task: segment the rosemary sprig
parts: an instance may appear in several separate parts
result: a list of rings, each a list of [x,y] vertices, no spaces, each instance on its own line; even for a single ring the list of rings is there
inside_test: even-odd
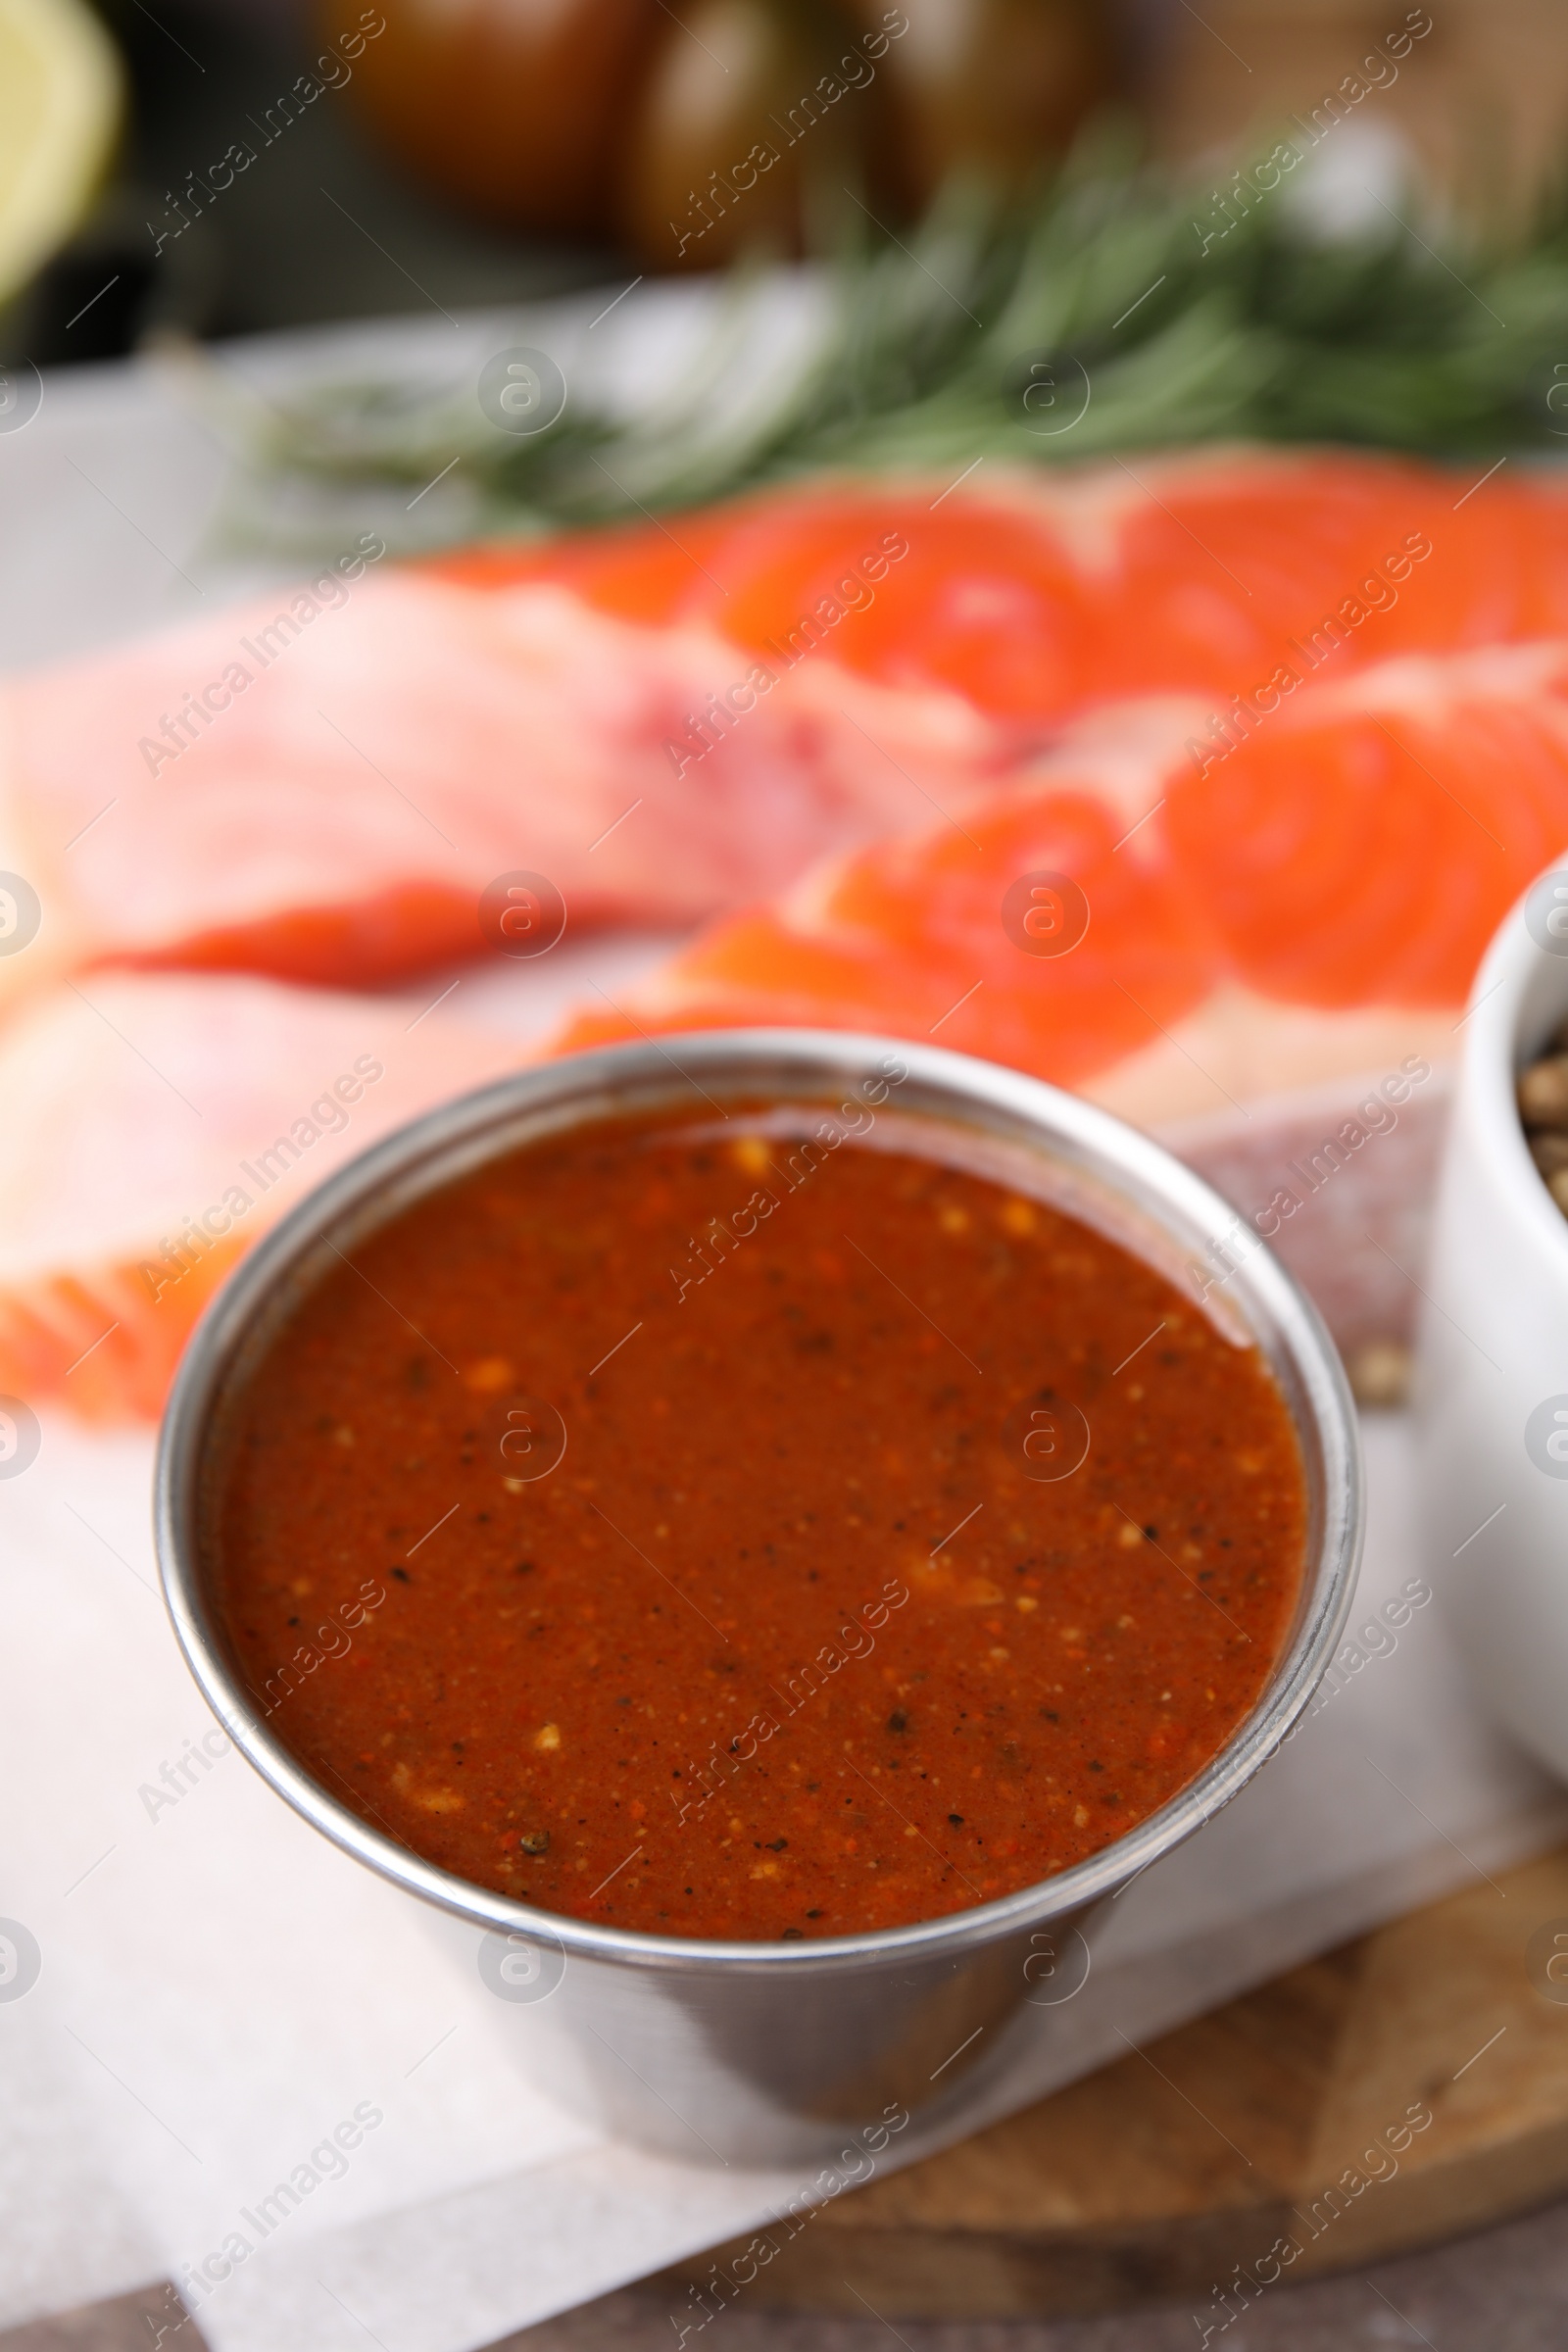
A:
[[[265,535],[320,533],[326,500],[381,491],[393,515],[457,459],[461,482],[398,535],[424,545],[487,530],[532,532],[703,502],[765,481],[825,469],[956,471],[982,456],[1035,465],[1221,437],[1349,442],[1452,458],[1560,445],[1568,412],[1568,202],[1556,199],[1511,246],[1434,229],[1424,238],[1393,215],[1355,237],[1326,242],[1307,233],[1283,190],[1234,218],[1207,189],[1172,183],[1110,153],[1103,140],[1080,153],[1031,204],[1001,215],[971,190],[953,189],[906,243],[871,232],[804,275],[751,264],[734,270],[687,378],[642,414],[583,379],[553,428],[516,439],[485,420],[470,380],[428,389],[385,377],[317,383],[267,406],[244,402],[220,369],[202,363],[197,397],[240,455]],[[793,340],[789,361],[758,360],[768,313],[784,283],[812,318]]]

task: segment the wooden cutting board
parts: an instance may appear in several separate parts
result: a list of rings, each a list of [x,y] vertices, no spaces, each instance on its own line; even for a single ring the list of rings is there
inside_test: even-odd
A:
[[[1149,2300],[1190,2298],[1202,2325],[1240,2315],[1237,2264],[1254,2301],[1271,2270],[1290,2279],[1371,2261],[1497,2220],[1568,2191],[1568,1851],[1490,1879],[1296,1970],[962,2143],[820,2208],[744,2290],[747,2306],[929,2318],[1085,2314]],[[712,2283],[749,2240],[739,2240],[662,2275],[686,2314],[690,2282]],[[1387,2151],[1411,2109],[1431,2115],[1396,2156]]]

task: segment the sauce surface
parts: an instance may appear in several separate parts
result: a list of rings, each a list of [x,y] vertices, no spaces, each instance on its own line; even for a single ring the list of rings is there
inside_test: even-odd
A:
[[[211,1521],[219,1600],[238,1661],[276,1732],[328,1789],[404,1844],[467,1880],[576,1917],[662,1935],[758,1938],[842,1935],[927,1920],[1037,1883],[1119,1837],[1192,1779],[1255,1703],[1283,1643],[1303,1573],[1306,1485],[1291,1415],[1260,1353],[1234,1344],[1157,1270],[1069,1213],[932,1155],[871,1084],[842,1109],[605,1124],[512,1152],[439,1189],[364,1242],[294,1310],[229,1412]]]

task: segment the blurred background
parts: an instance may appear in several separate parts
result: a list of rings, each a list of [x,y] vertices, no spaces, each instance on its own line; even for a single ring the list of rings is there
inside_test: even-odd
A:
[[[1340,197],[1357,217],[1417,173],[1431,216],[1517,226],[1556,184],[1568,140],[1568,31],[1557,0],[1439,0],[1431,12],[1381,0],[0,0],[0,358],[50,367],[122,355],[172,329],[205,340],[358,317],[499,306],[597,283],[727,262],[744,240],[779,254],[828,247],[855,207],[896,230],[956,172],[1026,187],[1093,118],[1124,124],[1129,149],[1176,171],[1219,174],[1295,115],[1308,123],[1352,64],[1421,24],[1396,70],[1349,106],[1335,142]],[[826,75],[841,95],[798,111]]]

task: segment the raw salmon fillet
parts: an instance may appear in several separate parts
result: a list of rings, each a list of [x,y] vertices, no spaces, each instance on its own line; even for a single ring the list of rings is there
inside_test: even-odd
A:
[[[315,583],[98,658],[13,682],[0,693],[0,865],[32,881],[46,913],[35,948],[0,963],[6,994],[81,964],[248,969],[317,983],[366,985],[476,950],[478,896],[502,872],[543,872],[577,925],[631,920],[677,927],[778,891],[821,856],[909,830],[1034,759],[1098,707],[1150,694],[1193,697],[1200,754],[1281,691],[1281,677],[1345,678],[1403,651],[1447,651],[1568,633],[1568,503],[1556,490],[1502,475],[1467,493],[1445,471],[1375,458],[1311,452],[1208,452],[1041,476],[993,468],[956,484],[837,482],[770,491],[694,515]]]
[[[1159,691],[1211,695],[1220,710],[1267,680],[1281,662],[1348,668],[1410,649],[1437,651],[1568,632],[1568,499],[1549,479],[1494,477],[1472,491],[1447,469],[1344,451],[1213,449],[1037,473],[991,466],[951,487],[938,481],[869,486],[846,481],[755,494],[724,508],[522,550],[481,549],[439,560],[441,575],[490,586],[554,577],[602,611],[656,626],[699,620],[759,651],[779,644],[822,607],[857,600],[851,623],[833,635],[834,659],[889,686],[956,690],[1028,741],[1093,702]],[[908,546],[864,603],[863,564],[892,533]]]
[[[642,983],[618,1010],[585,1014],[568,1029],[568,1047],[652,1029],[786,1024],[895,1032],[1005,1060],[1069,1086],[1140,1050],[1207,998],[1221,968],[1213,936],[1195,915],[1162,834],[1150,819],[1178,762],[1190,710],[1179,702],[1123,713],[1120,728],[1089,729],[1083,742],[914,834],[823,862],[777,901],[711,927]],[[1004,921],[1003,898],[1017,878],[1035,872],[1065,874],[1083,892],[1090,920],[1082,942],[1058,956],[1030,954]]]
[[[1327,1007],[1461,1005],[1488,941],[1514,899],[1568,842],[1568,641],[1489,647],[1444,659],[1412,654],[1292,697],[1237,750],[1177,781],[1163,821],[1189,886],[1223,939],[1228,967],[1271,1000]]]
[[[366,985],[481,948],[477,900],[496,876],[526,868],[556,883],[569,923],[710,924],[659,971],[566,1026],[561,1047],[706,1025],[796,1023],[891,1031],[1017,1064],[1171,1135],[1250,1203],[1293,1160],[1305,1205],[1340,1091],[1451,1056],[1458,1011],[1486,938],[1522,886],[1568,843],[1568,500],[1510,469],[1472,485],[1440,469],[1337,452],[1207,452],[1035,476],[983,467],[956,484],[828,482],[527,549],[486,548],[253,606],[0,689],[0,865],[36,881],[44,923],[26,952],[0,957],[6,1227],[0,1238],[0,1387],[96,1411],[155,1411],[196,1310],[238,1250],[317,1173],[383,1128],[522,1057],[440,1011],[405,1030],[406,1007],[230,972]],[[1347,1182],[1277,1239],[1352,1332],[1360,1299],[1386,1328],[1407,1239],[1396,1213],[1420,1188],[1441,1116],[1437,1079],[1377,1150],[1376,1266]],[[366,1055],[383,1072],[347,1105],[331,1090]],[[202,710],[191,700],[236,662],[255,673]]]
[[[920,822],[939,800],[998,766],[990,724],[956,694],[894,694],[822,660],[750,689],[751,708],[696,736],[705,708],[756,671],[747,656],[707,627],[652,630],[605,615],[554,583],[479,591],[406,569],[364,577],[288,635],[275,628],[299,601],[273,597],[88,662],[13,682],[0,693],[0,866],[29,878],[46,909],[36,948],[0,965],[0,988],[95,961],[248,969],[300,980],[367,984],[479,950],[478,898],[502,872],[542,872],[564,897],[573,926],[631,919],[673,928],[775,887],[828,849]],[[191,696],[216,683],[213,712],[199,717]]]
[[[202,1307],[243,1250],[324,1175],[385,1132],[443,1099],[496,1077],[520,1059],[516,1046],[436,1010],[424,1017],[392,1000],[332,995],[246,977],[95,974],[36,997],[0,1033],[0,1096],[10,1107],[0,1137],[0,1391],[34,1402],[58,1396],[85,1417],[157,1416],[183,1344]]]
[[[1229,750],[1191,751],[1194,705],[1166,700],[1102,711],[1033,767],[912,837],[875,844],[824,863],[775,902],[707,930],[632,993],[621,1013],[585,1012],[564,1034],[566,1047],[653,1029],[792,1023],[888,1031],[975,1053],[1079,1089],[1145,1126],[1418,1054],[1451,1053],[1453,1021],[1488,937],[1527,881],[1568,841],[1568,642],[1396,660],[1295,691]],[[1027,949],[1006,917],[1007,893],[1031,873],[1065,876],[1082,893],[1088,924],[1080,943],[1055,956]]]
[[[1339,674],[1412,649],[1440,652],[1568,632],[1568,500],[1543,477],[1511,483],[1503,474],[1475,487],[1446,469],[1370,455],[1305,450],[1204,451],[1148,464],[1139,459],[1085,477],[1081,498],[1098,482],[1117,517],[1100,565],[1106,592],[1091,692],[1100,697],[1181,687],[1212,694],[1221,711],[1234,697],[1250,698],[1283,663],[1300,674]]]

